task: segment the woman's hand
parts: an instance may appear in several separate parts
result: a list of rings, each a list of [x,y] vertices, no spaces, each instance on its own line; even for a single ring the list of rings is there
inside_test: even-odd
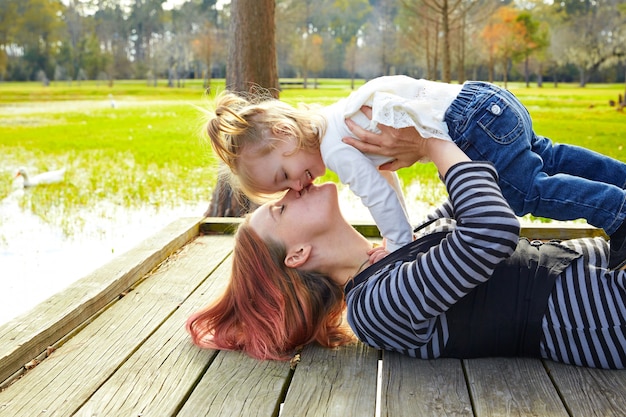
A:
[[[357,125],[352,121],[346,118],[346,122],[350,130],[361,140],[345,137],[343,141],[365,153],[371,153],[395,158],[394,160],[378,167],[382,170],[395,170],[412,165],[416,162],[425,158],[430,159],[436,165],[441,176],[444,177],[450,167],[459,162],[470,160],[460,148],[452,141],[433,138],[423,138],[416,129],[412,127],[397,129],[384,125],[378,124],[381,134],[370,132]],[[367,117],[371,119],[371,108],[364,106],[360,109]]]
[[[427,156],[425,146],[426,139],[423,138],[415,128],[411,127],[396,129],[382,124],[378,124],[381,134],[370,132],[360,127],[350,119],[346,119],[346,124],[350,129],[360,140],[349,137],[342,138],[344,142],[356,148],[360,151],[366,153],[370,153],[394,158],[394,160],[378,167],[382,170],[389,170],[394,171],[401,168],[410,166]],[[367,117],[371,119],[371,108],[365,106],[360,109]]]

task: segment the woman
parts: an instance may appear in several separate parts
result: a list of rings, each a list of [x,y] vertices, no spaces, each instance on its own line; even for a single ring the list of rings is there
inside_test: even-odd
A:
[[[222,299],[189,318],[186,327],[199,347],[241,350],[258,359],[287,359],[298,347],[315,341],[328,348],[350,342],[353,334],[371,347],[400,352],[417,358],[501,356],[535,356],[585,366],[622,369],[626,364],[626,271],[607,271],[608,244],[603,239],[586,239],[541,245],[518,239],[519,221],[503,198],[492,164],[470,161],[452,141],[420,140],[413,150],[418,158],[426,157],[434,162],[449,192],[454,220],[441,220],[428,226],[444,233],[427,232],[412,243],[371,265],[370,256],[377,254],[370,243],[358,233],[340,215],[335,184],[312,185],[299,192],[291,190],[282,199],[260,206],[240,227],[236,235],[231,281]],[[341,321],[346,310],[349,329]]]

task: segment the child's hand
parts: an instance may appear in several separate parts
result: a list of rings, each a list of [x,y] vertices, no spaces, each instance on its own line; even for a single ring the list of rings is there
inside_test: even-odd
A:
[[[385,248],[384,246],[376,246],[368,251],[368,255],[370,256],[369,264],[373,264],[387,256],[389,253]]]

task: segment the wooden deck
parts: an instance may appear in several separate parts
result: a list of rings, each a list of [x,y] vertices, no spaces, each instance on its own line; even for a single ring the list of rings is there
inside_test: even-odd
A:
[[[380,352],[359,344],[334,350],[310,346],[303,350],[299,364],[292,369],[289,363],[253,360],[239,353],[201,350],[191,344],[183,326],[187,317],[222,292],[229,274],[232,237],[226,233],[232,226],[226,219],[181,219],[151,238],[0,329],[0,416],[116,416],[194,416],[314,416],[396,416],[625,416],[626,404],[626,371],[601,371],[529,359],[421,360]],[[554,235],[557,231],[541,227],[523,230],[535,239]],[[583,227],[558,233],[587,235],[598,231]],[[360,228],[366,234],[371,226]]]

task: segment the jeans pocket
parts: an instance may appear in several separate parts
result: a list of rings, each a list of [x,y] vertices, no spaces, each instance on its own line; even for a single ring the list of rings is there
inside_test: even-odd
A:
[[[484,107],[483,113],[477,122],[478,126],[495,142],[499,144],[510,144],[523,134],[525,129],[522,119],[516,110],[505,101],[500,98],[492,97]]]

